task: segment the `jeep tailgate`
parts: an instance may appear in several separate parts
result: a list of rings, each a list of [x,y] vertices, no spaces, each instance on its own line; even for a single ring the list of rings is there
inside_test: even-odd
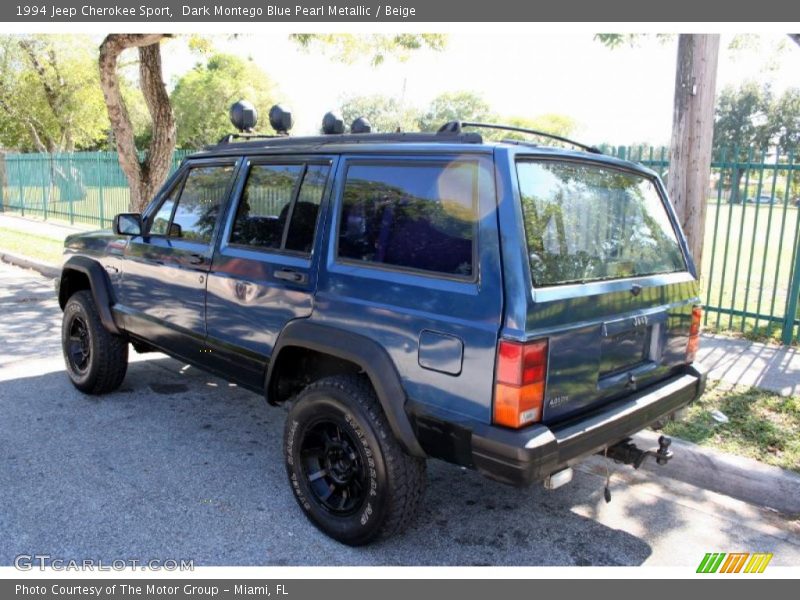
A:
[[[548,368],[542,416],[543,423],[557,422],[641,389],[668,376],[686,362],[686,351],[693,307],[698,301],[698,284],[689,270],[678,231],[658,182],[649,174],[618,166],[589,161],[528,159],[516,161],[532,288],[526,316],[525,335],[528,340],[547,338],[549,343]]]

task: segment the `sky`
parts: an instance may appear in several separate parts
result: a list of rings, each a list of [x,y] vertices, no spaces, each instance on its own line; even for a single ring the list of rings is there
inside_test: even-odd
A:
[[[391,59],[375,68],[366,61],[345,65],[318,51],[304,51],[282,34],[212,37],[215,49],[252,59],[280,86],[281,102],[292,108],[295,119],[294,134],[315,133],[325,112],[338,107],[342,98],[352,95],[382,94],[403,98],[408,105],[423,107],[440,92],[466,90],[481,94],[497,114],[531,117],[552,112],[570,116],[580,124],[574,136],[587,143],[667,145],[670,137],[677,38],[661,41],[652,36],[643,37],[636,45],[608,49],[587,34],[450,34],[445,51],[420,51],[404,62]],[[771,34],[748,37],[743,49],[730,50],[733,34],[722,35],[717,89],[749,79],[770,82],[777,91],[800,84],[800,48],[781,35]],[[201,59],[178,38],[163,52],[165,79],[169,85]],[[258,107],[264,117],[269,107]],[[776,49],[781,42],[786,48],[780,53]]]

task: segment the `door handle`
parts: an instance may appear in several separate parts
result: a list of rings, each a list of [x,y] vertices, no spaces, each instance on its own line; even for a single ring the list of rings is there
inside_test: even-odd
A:
[[[190,264],[197,265],[203,264],[205,262],[205,258],[203,255],[199,254],[191,254],[189,257],[188,261]]]
[[[305,283],[307,279],[306,274],[296,271],[289,269],[276,269],[273,274],[276,279],[287,281],[295,283]]]

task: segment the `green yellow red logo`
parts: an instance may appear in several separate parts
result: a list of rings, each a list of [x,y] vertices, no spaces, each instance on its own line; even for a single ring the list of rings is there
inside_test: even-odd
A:
[[[763,573],[773,556],[773,553],[706,553],[704,557],[701,561],[697,569],[696,573]]]

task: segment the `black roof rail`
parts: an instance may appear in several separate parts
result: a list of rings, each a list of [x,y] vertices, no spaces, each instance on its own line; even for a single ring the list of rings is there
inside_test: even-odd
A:
[[[318,144],[349,144],[399,142],[412,143],[439,143],[444,142],[451,143],[480,144],[484,141],[479,133],[454,133],[447,131],[440,132],[413,132],[346,134],[333,134],[313,136],[298,136],[247,134],[231,134],[224,136],[216,146],[231,145],[238,141],[243,144],[252,141],[265,140],[267,145],[284,146]]]
[[[563,142],[582,149],[588,152],[598,154],[602,154],[601,150],[593,146],[588,145],[557,135],[537,130],[506,125],[476,122],[450,121],[443,125],[438,132],[446,132],[456,134],[461,133],[464,127],[484,128],[525,133],[548,138]]]

